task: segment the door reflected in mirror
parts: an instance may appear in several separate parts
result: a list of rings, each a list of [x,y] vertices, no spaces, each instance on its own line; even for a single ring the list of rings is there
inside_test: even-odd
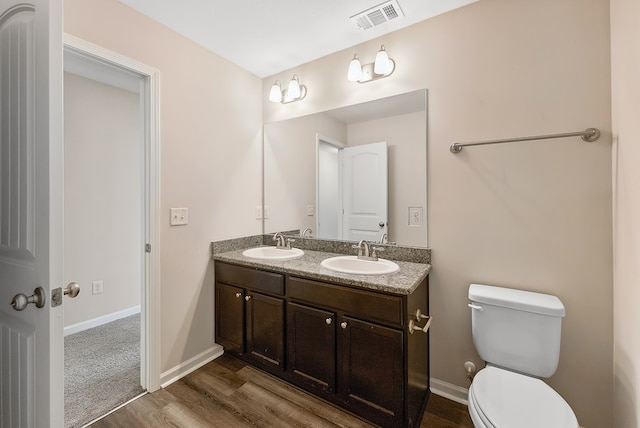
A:
[[[426,89],[315,114],[267,124],[264,128],[264,233],[274,233],[279,231],[312,229],[312,236],[325,239],[381,241],[386,240],[401,245],[427,247],[426,203],[427,107]]]
[[[350,147],[343,144],[330,143],[328,138],[317,135],[317,164],[316,187],[317,191],[316,218],[317,238],[357,241],[364,240],[381,242],[387,238],[389,232],[387,223],[388,213],[388,181],[387,142],[380,142]]]

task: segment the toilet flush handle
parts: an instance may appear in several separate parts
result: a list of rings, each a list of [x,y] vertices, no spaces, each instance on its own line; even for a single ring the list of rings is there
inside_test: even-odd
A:
[[[482,306],[469,303],[468,306],[469,307],[476,310],[482,311],[485,309]]]

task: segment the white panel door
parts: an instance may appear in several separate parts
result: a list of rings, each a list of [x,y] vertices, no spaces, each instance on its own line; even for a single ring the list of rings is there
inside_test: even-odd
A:
[[[17,3],[13,0],[0,0],[0,427],[63,427],[63,366],[62,307],[51,307],[51,290],[62,286],[62,182],[62,0],[33,0],[29,3]],[[45,300],[41,309],[30,303],[23,311],[16,311],[9,302],[20,293],[30,297],[39,286],[43,289]]]
[[[361,146],[347,147],[343,150],[344,180],[343,195],[344,216],[343,221],[343,239],[357,241],[361,240],[374,241],[379,240],[382,235],[387,232],[388,201],[388,176],[387,145],[385,141]]]

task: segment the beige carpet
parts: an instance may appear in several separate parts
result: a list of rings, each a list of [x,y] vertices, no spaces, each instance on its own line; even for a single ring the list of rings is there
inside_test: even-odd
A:
[[[65,337],[65,386],[64,390],[65,406],[65,427],[70,428],[80,427],[101,416],[144,391],[140,384],[140,315],[138,314]]]

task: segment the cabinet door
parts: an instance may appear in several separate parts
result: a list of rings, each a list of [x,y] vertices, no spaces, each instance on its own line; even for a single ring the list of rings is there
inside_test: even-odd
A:
[[[338,381],[340,393],[350,410],[383,426],[400,426],[403,422],[403,392],[404,388],[403,375],[403,331],[393,329],[351,318],[345,316],[340,319],[340,344],[339,355],[341,364]]]
[[[310,388],[316,391],[320,390],[333,393],[335,389],[336,372],[335,313],[317,309],[304,305],[289,303],[287,307],[287,341],[288,371],[294,382]]]
[[[244,300],[245,293],[243,289],[218,282],[215,282],[215,335],[216,342],[224,347],[226,351],[239,355],[245,353],[245,323]]]
[[[246,296],[247,306],[247,349],[250,359],[259,363],[269,366],[283,369],[284,355],[284,300],[280,298],[276,298],[253,292]]]

